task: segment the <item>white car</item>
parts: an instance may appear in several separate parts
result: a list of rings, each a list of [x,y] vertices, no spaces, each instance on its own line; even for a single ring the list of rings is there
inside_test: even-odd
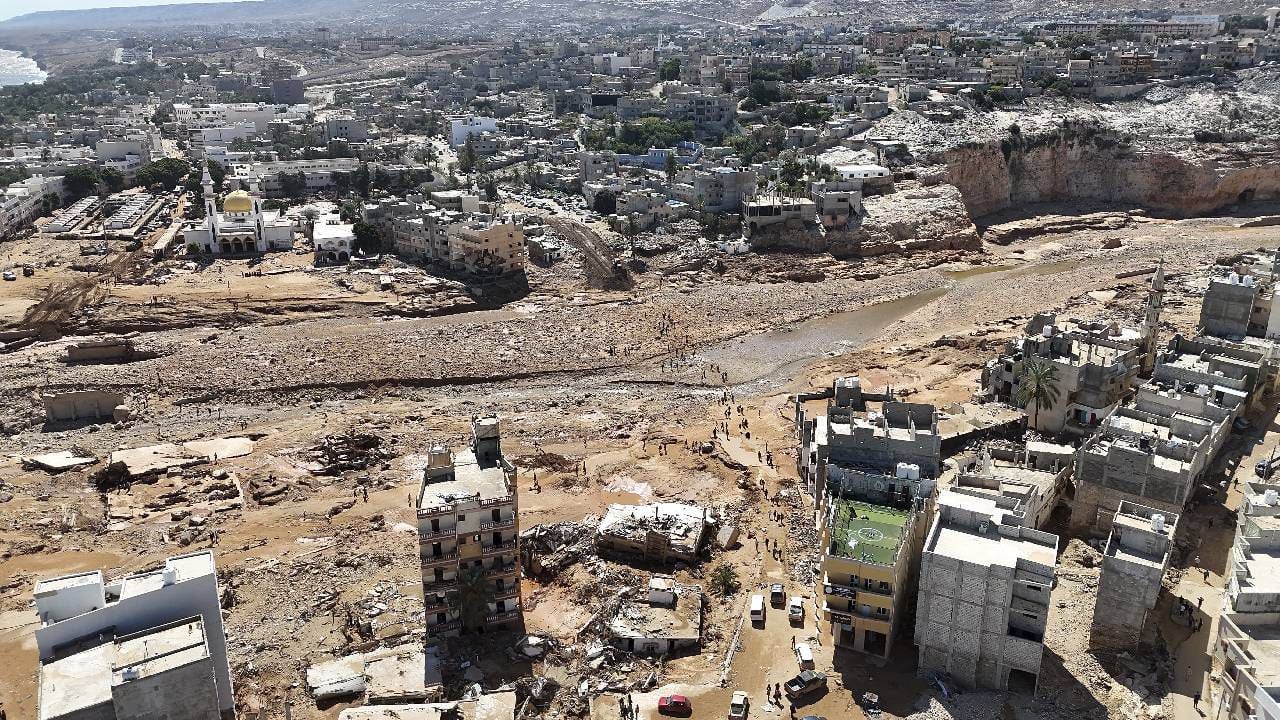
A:
[[[746,693],[741,691],[735,691],[732,696],[728,716],[729,720],[745,720],[749,711],[749,701]]]
[[[802,669],[812,669],[814,666],[813,654],[810,646],[806,643],[797,643],[795,647],[795,653],[799,664]]]

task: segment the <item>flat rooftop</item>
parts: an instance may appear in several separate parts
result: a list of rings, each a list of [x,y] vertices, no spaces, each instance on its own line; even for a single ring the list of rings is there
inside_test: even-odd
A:
[[[510,497],[512,493],[508,486],[506,472],[500,463],[487,467],[481,467],[472,449],[463,449],[453,456],[453,478],[423,484],[419,501],[419,507],[437,507],[443,505],[450,505],[467,500],[486,500]]]
[[[112,670],[112,684],[117,685],[136,679],[157,675],[189,664],[207,659],[209,655],[203,623],[199,616],[189,620],[117,640],[115,650]],[[138,672],[137,678],[126,679],[124,673],[128,669]]]
[[[38,596],[47,593],[52,593],[77,587],[98,585],[102,583],[102,573],[98,570],[84,572],[61,576],[40,581],[35,585],[34,594]]]
[[[1019,529],[1019,536],[1007,536],[1000,533],[998,519],[1005,513],[992,498],[971,496],[962,493],[946,492],[945,503],[960,510],[990,517],[983,532],[981,526],[958,522],[947,516],[945,506],[940,505],[936,532],[931,535],[926,551],[937,555],[967,562],[990,566],[1016,567],[1019,560],[1025,560],[1053,568],[1056,564],[1056,536],[1052,542],[1030,534],[1047,535],[1030,529]]]
[[[1160,552],[1149,551],[1133,542],[1126,543],[1120,541],[1120,537],[1127,533],[1145,534],[1149,536],[1155,534],[1149,518],[1125,513],[1117,513],[1113,521],[1113,529],[1104,552],[1105,557],[1111,557],[1128,562],[1153,567],[1162,567],[1172,543],[1166,542]],[[1174,527],[1173,518],[1168,516],[1163,534],[1166,539],[1170,538]]]
[[[832,500],[834,505],[831,533],[831,545],[827,550],[829,555],[882,565],[894,565],[910,513],[893,508],[857,501],[838,500]]]
[[[113,644],[109,642],[41,665],[39,675],[39,720],[47,720],[85,711],[99,705],[112,703],[111,688]]]
[[[678,592],[674,608],[655,606],[643,601],[631,601],[622,603],[610,624],[610,633],[617,638],[685,640],[695,640],[701,637],[701,593],[689,590]]]

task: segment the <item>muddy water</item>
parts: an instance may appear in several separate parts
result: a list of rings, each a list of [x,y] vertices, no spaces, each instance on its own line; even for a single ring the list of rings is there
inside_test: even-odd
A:
[[[700,353],[701,358],[724,368],[731,374],[730,382],[784,381],[792,377],[817,358],[850,351],[870,343],[892,324],[970,284],[998,282],[1007,278],[1051,275],[1076,269],[1082,264],[1080,260],[1062,260],[1052,262],[987,265],[939,273],[950,283],[945,287],[932,289],[890,301],[863,306],[856,309],[810,319],[788,327],[739,338],[714,346]]]

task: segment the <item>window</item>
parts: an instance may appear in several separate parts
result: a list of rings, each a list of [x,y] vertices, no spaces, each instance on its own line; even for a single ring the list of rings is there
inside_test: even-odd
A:
[[[887,616],[889,613],[888,609],[883,607],[877,607],[875,610],[877,616]]]
[[[460,522],[465,521],[466,517],[465,514],[459,514],[457,517],[457,521]]]

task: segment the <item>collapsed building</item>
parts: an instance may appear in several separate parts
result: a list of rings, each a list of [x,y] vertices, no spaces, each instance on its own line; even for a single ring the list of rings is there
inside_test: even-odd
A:
[[[1178,515],[1161,513],[1152,508],[1123,501],[1113,517],[1110,535],[1104,548],[1090,638],[1092,647],[1132,648],[1140,643],[1149,613],[1156,606],[1162,587],[1163,576],[1170,563]]]
[[[670,575],[655,575],[650,579],[644,600],[623,600],[609,624],[610,643],[622,650],[649,655],[666,655],[679,650],[699,647],[701,638],[703,592],[699,586],[679,586]]]
[[[662,565],[676,563],[695,564],[710,535],[712,521],[708,510],[700,506],[676,503],[655,503],[646,505],[611,504],[596,530],[595,541],[597,551],[602,555],[611,555],[633,561]]]
[[[516,626],[523,622],[520,589],[517,471],[502,455],[499,419],[495,416],[485,416],[472,419],[473,445],[455,454],[442,447],[431,448],[423,474],[417,506],[417,516],[427,641],[461,633]]]
[[[1000,500],[947,489],[937,497],[938,512],[923,548],[915,628],[920,668],[948,674],[967,687],[1034,690],[1038,682],[1056,563],[1058,536],[1030,528],[1007,515]]]
[[[954,477],[950,490],[994,500],[1004,511],[1006,519],[1016,524],[1032,528],[1043,528],[1054,510],[1061,502],[1074,466],[1072,448],[1040,442],[1027,443],[1021,454],[1004,448],[982,447],[970,467],[962,467]],[[1032,458],[1032,448],[1039,454]]]
[[[937,429],[938,415],[933,406],[894,401],[891,394],[865,393],[857,376],[837,379],[829,390],[797,397],[795,413],[800,434],[799,471],[815,496],[822,549],[820,585],[816,588],[822,619],[829,623],[834,644],[888,658],[910,602],[921,547],[940,466],[941,439]],[[806,404],[826,399],[826,414],[809,417]]]
[[[35,637],[41,665],[39,673],[39,717],[43,720],[94,718],[132,720],[164,716],[174,708],[184,708],[183,718],[232,718],[235,702],[220,605],[220,593],[212,552],[205,551],[167,559],[163,568],[132,575],[107,583],[101,571],[82,572],[41,581],[33,589],[39,622]]]

